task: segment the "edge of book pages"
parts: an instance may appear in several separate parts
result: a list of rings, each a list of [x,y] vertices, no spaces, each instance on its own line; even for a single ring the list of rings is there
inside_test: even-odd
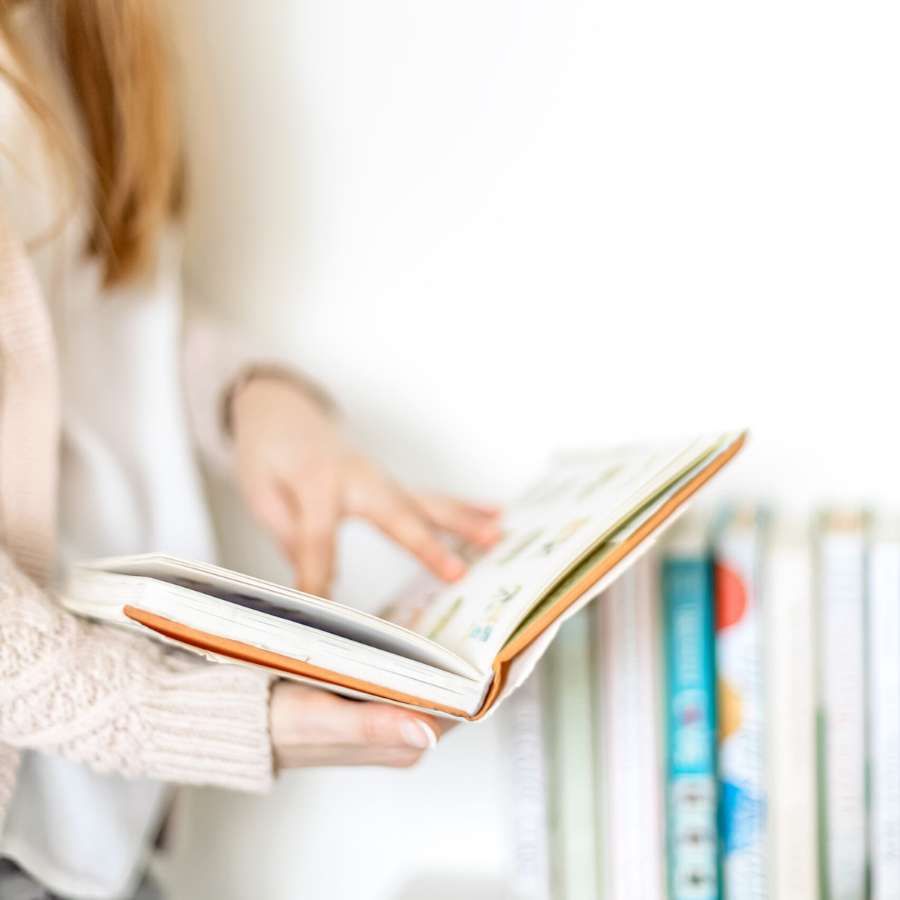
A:
[[[127,617],[161,636],[217,661],[242,663],[264,668],[278,674],[314,684],[338,688],[340,692],[362,699],[384,700],[457,718],[473,721],[483,718],[504,695],[514,663],[518,660],[526,664],[524,670],[517,673],[516,684],[523,679],[543,652],[564,617],[591,599],[636,558],[654,536],[673,520],[690,498],[740,451],[746,440],[745,432],[740,434],[720,453],[699,471],[612,551],[598,560],[597,565],[577,578],[553,604],[536,617],[501,650],[493,664],[494,677],[479,710],[472,714],[338,673],[247,644],[200,631],[130,605],[125,606],[124,612]],[[531,647],[536,653],[526,653]]]

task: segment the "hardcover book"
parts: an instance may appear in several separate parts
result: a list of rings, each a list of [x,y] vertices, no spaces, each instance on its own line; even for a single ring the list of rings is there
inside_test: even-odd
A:
[[[596,609],[601,623],[601,703],[605,784],[603,792],[610,826],[607,830],[609,883],[609,900],[662,900],[665,895],[663,769],[660,698],[661,662],[659,607],[655,560],[648,553],[603,595]]]
[[[592,622],[591,610],[566,621],[546,658],[543,671],[547,675],[550,773],[550,816],[552,875],[552,896],[561,900],[596,900],[601,896],[599,888],[597,809],[595,805],[595,753],[592,715],[593,709]]]
[[[817,846],[817,823],[816,736],[814,578],[812,548],[805,528],[784,517],[776,517],[771,532],[763,578],[765,605],[765,678],[768,703],[767,753],[770,880],[772,900],[816,900],[820,897]],[[896,639],[900,646],[900,627]]]
[[[762,647],[763,635],[760,576],[762,515],[753,507],[739,510],[726,517],[715,542],[716,654],[719,701],[719,738],[718,759],[721,788],[720,800],[723,844],[722,887],[724,896],[733,900],[758,900],[768,897],[766,778],[766,734]]]
[[[868,561],[869,590],[868,607],[869,726],[870,730],[870,782],[871,900],[886,900],[900,896],[900,527],[894,522],[881,521],[876,524]]]
[[[503,540],[471,565],[463,579],[448,585],[426,577],[408,588],[379,616],[210,565],[158,554],[91,561],[72,568],[60,600],[71,611],[102,621],[132,627],[221,661],[254,665],[353,697],[387,700],[462,719],[482,718],[532,670],[564,619],[576,612],[608,586],[650,545],[696,491],[735,456],[745,441],[744,433],[708,436],[664,444],[619,448],[561,458],[534,487],[507,508]]]
[[[682,520],[667,543],[662,570],[662,587],[666,674],[665,704],[668,733],[667,749],[668,879],[670,900],[720,900],[719,874],[718,796],[716,762],[716,702],[712,567],[703,526]]]
[[[864,517],[857,513],[830,513],[822,517],[819,534],[820,670],[824,720],[824,780],[822,857],[824,861],[825,896],[834,900],[866,900],[868,863],[866,776],[866,649],[865,644],[866,542]]]

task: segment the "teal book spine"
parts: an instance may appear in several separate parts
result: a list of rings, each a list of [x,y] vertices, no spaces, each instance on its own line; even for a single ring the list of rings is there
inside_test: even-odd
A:
[[[664,559],[662,572],[664,638],[666,674],[667,776],[667,869],[670,900],[720,900],[720,882],[718,864],[718,807],[716,761],[716,719],[715,650],[711,561],[706,555],[670,555]]]

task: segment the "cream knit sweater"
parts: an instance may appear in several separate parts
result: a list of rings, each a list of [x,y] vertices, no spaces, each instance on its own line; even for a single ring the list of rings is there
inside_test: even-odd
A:
[[[43,588],[52,557],[58,465],[59,408],[56,358],[51,322],[24,247],[0,216],[0,823],[14,787],[20,747],[60,755],[103,771],[250,790],[266,789],[272,778],[272,758],[268,727],[269,678],[264,672],[242,667],[210,664],[168,653],[149,640],[76,619],[59,608]],[[197,436],[210,455],[222,459],[222,449],[212,413],[226,374],[234,374],[208,333],[198,332],[189,346],[185,367],[189,409],[194,413]]]

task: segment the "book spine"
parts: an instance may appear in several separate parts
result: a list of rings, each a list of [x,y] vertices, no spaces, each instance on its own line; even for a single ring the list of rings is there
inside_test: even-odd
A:
[[[723,846],[722,874],[724,893],[728,900],[762,900],[768,896],[766,829],[764,698],[762,646],[762,626],[758,591],[759,555],[759,528],[755,519],[753,524],[729,527],[720,536],[716,550],[715,577],[716,613],[716,653],[718,672],[720,805]]]
[[[782,544],[775,543],[768,554],[764,587],[768,740],[770,886],[773,900],[819,900],[817,830],[815,665],[814,658],[813,565],[811,546],[804,539]]]
[[[512,900],[550,900],[550,856],[548,822],[548,783],[545,716],[543,701],[542,671],[538,668],[508,700],[505,708],[506,740],[512,855],[510,894]]]
[[[709,558],[699,554],[695,556],[669,556],[663,563],[662,581],[666,668],[667,752],[668,880],[670,900],[715,900],[719,899],[715,710],[714,638],[711,566]]]
[[[662,781],[657,625],[658,603],[651,560],[644,557],[598,600],[606,619],[604,625],[604,732],[607,737],[606,793],[610,820],[613,826],[609,831],[609,883],[611,900],[662,900],[664,895]]]
[[[871,756],[871,815],[872,900],[889,900],[900,897],[900,542],[879,542],[872,547],[869,562],[869,673]]]
[[[597,846],[594,777],[593,713],[591,647],[592,622],[588,608],[563,624],[548,653],[548,710],[551,723],[551,777],[552,793],[551,814],[553,865],[553,896],[558,900],[596,900],[598,889],[596,851]]]
[[[592,613],[594,633],[593,648],[593,665],[594,709],[593,713],[595,761],[594,774],[597,878],[598,900],[606,900],[612,896],[610,870],[611,851],[610,846],[610,836],[616,824],[611,819],[607,793],[609,773],[609,736],[606,731],[607,723],[606,704],[608,700],[605,688],[606,677],[605,656],[607,644],[606,630],[608,617],[604,614],[605,600],[598,599],[590,608]]]
[[[665,853],[665,763],[662,689],[663,685],[661,604],[658,557],[652,550],[638,560],[633,567],[637,607],[639,680],[641,722],[640,743],[642,770],[640,778],[643,827],[642,851],[645,855],[643,897],[647,900],[666,900]]]
[[[820,543],[821,638],[820,657],[824,712],[824,837],[826,896],[832,900],[864,900],[866,893],[867,840],[866,835],[866,797],[864,567],[864,547],[862,531],[824,531]]]

